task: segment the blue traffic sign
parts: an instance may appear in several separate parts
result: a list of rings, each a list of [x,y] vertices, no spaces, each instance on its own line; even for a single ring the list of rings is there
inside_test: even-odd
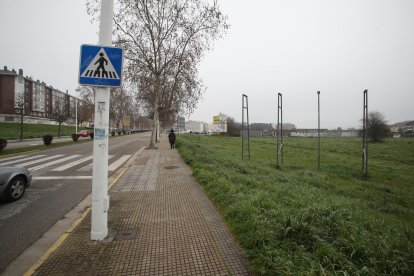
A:
[[[108,87],[121,87],[122,75],[123,52],[122,48],[111,47],[95,45],[81,45],[79,75],[79,84],[82,85],[103,86]]]

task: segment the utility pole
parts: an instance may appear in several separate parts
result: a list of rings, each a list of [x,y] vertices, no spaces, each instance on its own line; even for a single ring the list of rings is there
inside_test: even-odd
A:
[[[99,135],[94,135],[93,154],[92,198],[91,238],[98,241],[105,239],[108,234],[108,211],[109,207],[108,184],[108,143],[109,121],[110,87],[96,87],[95,100],[95,113],[94,132],[104,133],[102,139],[95,139]],[[113,12],[114,0],[101,0],[100,28],[99,29],[99,44],[105,46],[112,46],[112,30]]]

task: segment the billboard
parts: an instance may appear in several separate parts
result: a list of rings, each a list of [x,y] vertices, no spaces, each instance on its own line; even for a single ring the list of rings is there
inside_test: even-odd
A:
[[[218,114],[220,115],[213,116],[213,132],[218,132],[220,133],[227,132],[227,116],[223,114]]]
[[[123,127],[129,127],[130,125],[130,117],[128,116],[124,116],[122,119],[122,123]]]

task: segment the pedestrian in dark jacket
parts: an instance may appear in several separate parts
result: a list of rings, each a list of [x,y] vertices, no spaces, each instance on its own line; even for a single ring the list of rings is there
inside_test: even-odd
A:
[[[168,136],[170,144],[171,149],[175,148],[175,144],[176,136],[172,128]]]

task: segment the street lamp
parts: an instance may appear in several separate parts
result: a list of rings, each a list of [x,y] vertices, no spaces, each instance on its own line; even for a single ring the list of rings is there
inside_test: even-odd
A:
[[[78,105],[77,100],[77,96],[75,93],[75,132],[77,135],[78,131]]]

